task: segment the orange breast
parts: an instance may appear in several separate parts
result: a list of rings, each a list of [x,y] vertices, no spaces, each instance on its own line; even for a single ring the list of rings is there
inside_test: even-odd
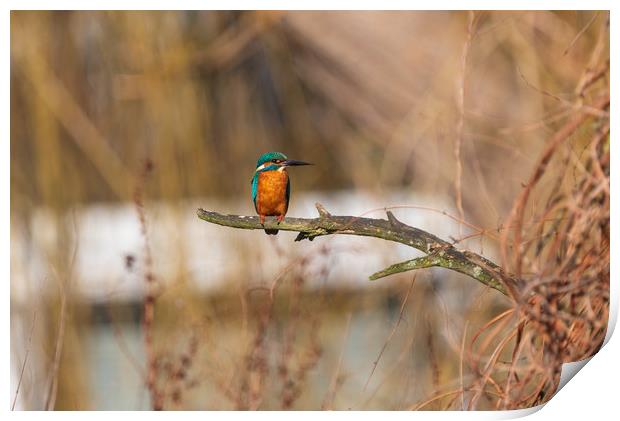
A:
[[[288,207],[288,201],[286,197],[286,188],[288,180],[288,176],[286,170],[281,171],[267,171],[259,173],[257,195],[257,210],[260,215],[271,216],[282,216],[286,214]]]

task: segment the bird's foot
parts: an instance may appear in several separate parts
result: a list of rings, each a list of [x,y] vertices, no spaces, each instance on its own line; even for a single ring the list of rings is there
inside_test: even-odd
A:
[[[284,215],[280,215],[276,217],[278,225],[283,220],[285,216]]]
[[[264,226],[265,219],[265,215],[259,215],[260,223],[260,224]]]

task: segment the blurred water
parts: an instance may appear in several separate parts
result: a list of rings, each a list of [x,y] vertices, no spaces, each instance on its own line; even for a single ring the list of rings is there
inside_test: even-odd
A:
[[[407,348],[411,331],[419,315],[409,312],[397,334],[392,337],[366,388],[366,383],[387,336],[398,317],[386,302],[373,309],[358,310],[352,314],[350,324],[347,330],[347,314],[336,310],[323,316],[320,340],[322,355],[315,367],[310,370],[304,383],[304,393],[295,404],[294,409],[319,409],[327,394],[337,370],[342,382],[335,397],[334,407],[341,409],[362,409],[393,408],[419,398],[427,391],[413,382],[401,390],[405,372],[415,372],[418,379],[428,375],[428,367],[423,366],[427,355],[414,347]],[[149,398],[139,373],[127,357],[127,351],[138,361],[144,361],[143,341],[139,324],[121,323],[114,328],[109,324],[94,325],[85,338],[86,364],[89,368],[89,401],[93,408],[105,410],[126,410],[149,409]],[[234,409],[234,403],[226,399],[212,377],[202,375],[200,383],[195,389],[186,391],[183,409]],[[268,377],[263,407],[276,409],[280,407],[281,385],[277,379],[277,340],[271,337],[270,342],[274,358]],[[241,332],[225,326],[216,327],[208,333],[221,342],[238,347]],[[272,335],[277,338],[287,326],[288,320],[282,319]],[[405,362],[401,361],[399,370],[394,371],[394,364],[403,349],[406,354]],[[175,352],[175,345],[169,344],[166,352]]]
[[[86,339],[85,349],[88,356],[87,364],[89,368],[88,384],[89,388],[88,393],[93,408],[100,410],[144,410],[149,409],[149,400],[140,374],[120,349],[117,334],[109,324],[101,324],[92,326]],[[142,334],[139,324],[122,324],[120,332],[124,345],[137,361],[145,361],[145,356],[142,344]]]

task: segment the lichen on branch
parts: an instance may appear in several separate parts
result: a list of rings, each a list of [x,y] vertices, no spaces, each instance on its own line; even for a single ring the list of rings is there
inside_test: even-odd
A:
[[[469,251],[460,251],[450,243],[426,231],[407,225],[396,219],[392,212],[387,211],[387,220],[349,216],[333,216],[320,203],[315,205],[320,215],[316,218],[285,218],[279,223],[273,218],[268,218],[262,225],[258,216],[227,215],[201,209],[196,210],[198,217],[204,221],[228,227],[242,229],[277,229],[283,231],[293,231],[299,233],[295,241],[307,239],[311,241],[317,237],[336,234],[354,235],[372,237],[404,244],[423,252],[425,256],[395,264],[370,276],[371,281],[390,275],[407,271],[431,267],[440,267],[462,273],[507,296],[513,295],[510,291],[520,282],[509,275],[498,266],[484,257]]]

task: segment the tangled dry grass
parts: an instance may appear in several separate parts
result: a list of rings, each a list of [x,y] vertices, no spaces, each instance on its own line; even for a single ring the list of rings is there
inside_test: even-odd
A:
[[[574,92],[574,114],[549,140],[522,192],[516,200],[501,237],[504,268],[516,274],[522,282],[512,291],[515,306],[491,320],[473,336],[465,355],[479,377],[466,392],[472,393],[467,409],[479,408],[479,399],[485,397],[491,407],[498,409],[513,409],[534,406],[551,398],[558,385],[562,363],[578,361],[594,355],[601,347],[606,334],[609,310],[610,242],[610,205],[609,62],[601,59],[598,45]],[[493,349],[490,358],[481,359],[471,356],[484,354],[488,349]],[[506,331],[501,328],[516,321],[515,327]]]

